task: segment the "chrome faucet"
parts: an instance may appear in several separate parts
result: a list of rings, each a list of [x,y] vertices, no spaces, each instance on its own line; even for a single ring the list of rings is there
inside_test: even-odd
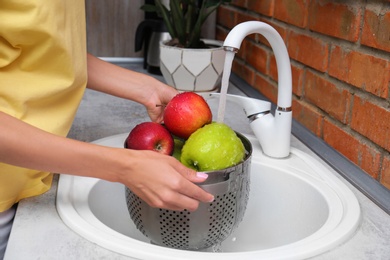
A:
[[[283,158],[288,156],[290,152],[290,144],[292,117],[292,111],[291,107],[292,97],[292,86],[291,67],[288,53],[283,40],[276,30],[266,23],[255,21],[250,21],[239,24],[232,29],[226,38],[223,45],[226,51],[230,51],[237,52],[244,38],[249,34],[258,33],[262,35],[267,39],[271,46],[275,55],[278,72],[278,90],[277,107],[273,116],[270,112],[271,108],[271,103],[266,101],[233,95],[227,95],[227,100],[233,101],[243,107],[246,114],[250,121],[250,125],[262,148],[264,154],[276,158]]]

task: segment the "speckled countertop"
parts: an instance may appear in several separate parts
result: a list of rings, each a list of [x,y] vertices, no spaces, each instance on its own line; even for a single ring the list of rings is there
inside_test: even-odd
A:
[[[5,260],[32,259],[131,259],[96,245],[80,236],[70,229],[63,223],[56,210],[55,200],[59,175],[55,175],[51,190],[43,195],[23,200],[19,204],[5,257]],[[129,132],[136,124],[149,119],[142,105],[125,100],[102,94],[88,89],[81,104],[70,133],[68,137],[88,142],[109,136]],[[374,259],[390,259],[390,216],[372,202],[365,196],[347,182],[343,180],[357,196],[361,207],[362,215],[362,221],[357,231],[350,240],[334,249],[314,258],[318,260],[331,259],[355,259],[359,260]],[[251,130],[238,119],[240,111],[233,107],[226,119],[226,123],[239,132],[251,134]],[[293,136],[291,145],[311,155],[321,161],[312,151]],[[140,63],[123,65],[123,66],[146,73]],[[230,86],[229,93],[241,94],[237,88]],[[332,172],[338,175],[332,168],[324,163]],[[216,108],[212,108],[214,112]]]

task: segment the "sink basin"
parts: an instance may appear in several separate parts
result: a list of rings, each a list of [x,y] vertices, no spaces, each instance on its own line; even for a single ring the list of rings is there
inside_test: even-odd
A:
[[[189,251],[173,249],[154,245],[136,229],[128,214],[125,198],[125,190],[124,185],[91,178],[61,175],[57,195],[57,210],[64,223],[84,238],[114,252],[138,259],[269,259],[300,259],[313,257],[329,250],[348,240],[354,233],[360,223],[360,209],[357,199],[350,189],[333,173],[311,156],[292,147],[290,156],[285,159],[273,159],[263,155],[257,140],[252,136],[245,136],[251,141],[253,148],[251,171],[251,190],[247,208],[244,218],[240,225],[224,242],[205,251]],[[117,147],[122,147],[127,134],[121,134],[101,139],[95,142],[102,145]]]

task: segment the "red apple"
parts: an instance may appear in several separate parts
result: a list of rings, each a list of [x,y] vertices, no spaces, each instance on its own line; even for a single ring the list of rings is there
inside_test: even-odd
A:
[[[158,123],[152,122],[143,122],[134,127],[129,134],[125,142],[125,148],[137,150],[152,150],[164,154],[168,155],[172,155],[174,147],[174,141],[172,136],[168,130],[162,125]]]
[[[165,126],[172,134],[184,139],[186,139],[194,132],[206,124],[211,123],[212,119],[212,114],[211,110],[209,106],[203,97],[193,92],[184,92],[175,96],[167,105],[165,109],[163,118]]]

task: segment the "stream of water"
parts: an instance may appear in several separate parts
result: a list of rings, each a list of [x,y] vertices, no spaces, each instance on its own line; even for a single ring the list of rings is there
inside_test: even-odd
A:
[[[225,110],[226,104],[226,97],[229,84],[229,80],[231,72],[232,63],[235,55],[235,53],[231,51],[226,51],[226,53],[224,67],[222,78],[220,96],[219,104],[218,108],[217,121],[219,123],[223,123],[224,119]]]

